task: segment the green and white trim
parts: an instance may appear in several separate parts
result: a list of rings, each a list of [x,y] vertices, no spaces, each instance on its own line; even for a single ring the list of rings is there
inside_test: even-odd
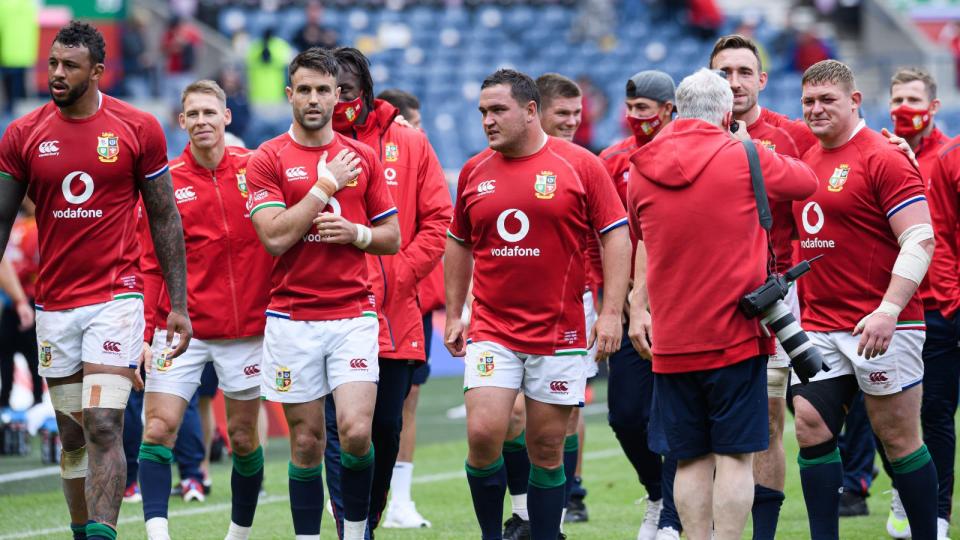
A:
[[[554,356],[584,356],[588,354],[588,350],[581,348],[574,348],[570,349],[558,349],[554,351]]]
[[[141,293],[132,292],[128,293],[115,294],[113,298],[115,300],[138,299],[142,301],[144,300],[144,295]]]
[[[926,330],[926,326],[925,321],[919,320],[921,321],[898,321],[896,326],[896,330]]]
[[[264,208],[273,207],[281,208],[285,209],[286,207],[285,203],[277,201],[267,201],[257,205],[252,208],[250,212],[251,218],[255,213]]]
[[[362,311],[361,314],[362,317],[371,317],[375,319],[377,318],[377,313],[373,311]]]

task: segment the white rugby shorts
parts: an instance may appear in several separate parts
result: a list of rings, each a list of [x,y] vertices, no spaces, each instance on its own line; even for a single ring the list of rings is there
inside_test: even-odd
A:
[[[589,339],[594,326],[598,318],[598,314],[596,310],[592,291],[588,290],[583,294],[583,299],[586,327],[586,332],[584,335]],[[597,348],[597,343],[588,349],[587,355],[584,356],[585,370],[585,377],[589,379],[597,375],[598,369],[596,360]]]
[[[261,368],[261,396],[268,400],[284,403],[305,403],[324,397],[342,384],[352,382],[378,382],[379,373],[378,352],[379,325],[376,316],[362,316],[357,318],[323,321],[297,321],[275,317],[267,317]]]
[[[206,363],[213,362],[219,381],[219,387],[227,398],[249,400],[260,398],[260,364],[263,348],[263,338],[259,336],[222,340],[208,340],[192,339],[187,350],[178,358],[169,358],[165,355],[167,330],[159,329],[155,332],[152,347],[153,360],[147,375],[145,391],[176,395],[189,402],[200,385],[202,373]],[[178,342],[180,337],[174,336],[173,348]]]
[[[848,331],[818,332],[808,332],[811,342],[821,351],[825,362],[831,369],[827,372],[822,371],[810,381],[819,381],[852,374],[856,376],[859,386],[864,393],[877,396],[895,394],[922,382],[924,370],[922,358],[922,350],[925,339],[925,330],[896,330],[887,352],[870,360],[856,354],[860,336],[854,336]],[[799,380],[794,373],[791,384],[799,384]]]
[[[489,341],[482,341],[474,343],[468,343],[465,357],[464,390],[481,387],[497,387],[521,390],[527,397],[544,403],[583,406],[586,378],[584,374],[585,364],[582,354],[555,356],[539,356],[515,352],[497,343]]]
[[[83,362],[116,367],[136,368],[141,353],[145,327],[142,295],[137,293],[119,295],[112,301],[69,309],[54,311],[37,310],[36,327],[38,346],[39,374],[44,377],[57,378],[69,376],[81,370]]]

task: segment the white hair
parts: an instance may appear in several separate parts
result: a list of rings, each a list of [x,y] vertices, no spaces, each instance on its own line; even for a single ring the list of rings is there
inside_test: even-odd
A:
[[[718,126],[722,126],[725,114],[732,111],[733,103],[733,93],[727,80],[710,70],[705,68],[701,69],[683,79],[676,91],[676,99],[679,118],[688,118],[699,119]]]

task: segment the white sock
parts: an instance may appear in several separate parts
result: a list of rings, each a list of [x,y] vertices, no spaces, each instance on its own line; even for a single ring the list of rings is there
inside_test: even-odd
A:
[[[320,535],[318,534],[316,535],[295,535],[295,540],[318,540],[320,539]]]
[[[413,463],[405,462],[397,462],[394,467],[391,481],[390,498],[390,502],[405,503],[411,501],[411,494],[412,474],[414,466]]]
[[[148,540],[170,540],[168,528],[168,518],[156,517],[155,518],[151,518],[146,521],[145,526]]]
[[[250,535],[251,527],[243,527],[231,522],[229,526],[227,534],[224,540],[248,540]]]
[[[366,520],[362,521],[356,521],[343,520],[343,540],[364,540],[366,528]]]
[[[523,520],[529,521],[529,516],[527,506],[527,493],[516,495],[511,494],[512,513],[519,515]]]

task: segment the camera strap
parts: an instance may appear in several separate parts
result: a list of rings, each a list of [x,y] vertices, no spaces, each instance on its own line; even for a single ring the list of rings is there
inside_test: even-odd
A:
[[[761,167],[756,147],[751,139],[742,141],[747,155],[750,174],[758,212],[759,224],[767,233],[767,241],[769,253],[768,272],[773,272],[776,267],[776,257],[773,248],[770,233],[772,225],[772,216],[766,191]]]

